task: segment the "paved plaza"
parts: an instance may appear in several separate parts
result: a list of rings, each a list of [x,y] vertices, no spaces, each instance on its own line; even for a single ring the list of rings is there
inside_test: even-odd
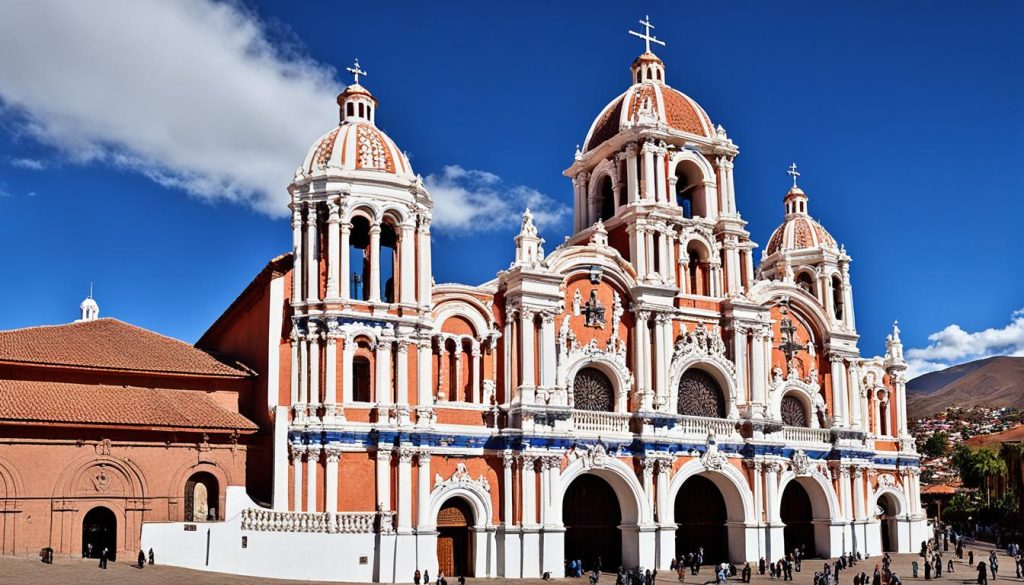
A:
[[[46,565],[34,559],[0,557],[0,583],[7,585],[48,585],[52,584],[99,585],[143,584],[148,585],[309,585],[321,582],[266,579],[204,572],[159,565],[149,566],[142,570],[125,562],[110,563],[107,570],[98,569],[95,561],[63,558],[56,559],[53,565]],[[975,561],[986,559],[992,547],[982,542],[965,548],[965,561],[954,561],[955,571],[952,575],[944,572],[942,578],[931,580],[937,583],[974,583],[977,572],[966,565],[967,550],[975,550]],[[912,579],[911,562],[921,559],[916,555],[894,555],[893,569],[905,582],[924,581],[923,577]],[[794,573],[793,585],[810,585],[815,570],[821,567],[823,560],[809,560],[804,562],[803,571]],[[864,571],[870,576],[876,563],[880,562],[880,558],[871,558],[842,573],[842,585],[849,585],[856,571]],[[1024,580],[1015,578],[1010,559],[1000,550],[1000,576],[998,581],[1016,583]],[[586,583],[586,579],[559,579],[548,582],[537,579],[507,580],[518,585],[536,585],[556,583],[564,585]],[[686,575],[686,584],[702,584],[714,579],[711,567],[704,567],[698,576]],[[675,575],[664,572],[658,575],[658,583],[676,583]],[[507,582],[502,579],[467,579],[467,583],[478,582],[497,585]],[[766,576],[756,575],[756,566],[752,583],[759,584],[775,583]],[[605,574],[601,580],[601,584],[610,585],[614,584],[614,576]],[[449,580],[450,585],[456,585],[455,578]],[[738,577],[730,583],[741,583]],[[943,557],[950,558],[952,551]]]

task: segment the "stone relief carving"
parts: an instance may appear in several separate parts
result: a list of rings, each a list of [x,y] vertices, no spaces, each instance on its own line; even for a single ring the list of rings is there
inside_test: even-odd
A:
[[[473,479],[466,467],[464,463],[460,462],[451,476],[446,481],[439,473],[435,475],[434,489],[460,486],[480,488],[486,492],[490,491],[490,484],[482,474],[477,479]]]

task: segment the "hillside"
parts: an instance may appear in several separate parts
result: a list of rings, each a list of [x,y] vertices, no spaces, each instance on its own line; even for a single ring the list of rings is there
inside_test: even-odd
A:
[[[920,376],[908,382],[907,405],[910,420],[935,415],[950,406],[961,407],[981,406],[994,407],[1014,407],[1024,409],[1024,357],[1012,357],[1000,356],[975,361]]]

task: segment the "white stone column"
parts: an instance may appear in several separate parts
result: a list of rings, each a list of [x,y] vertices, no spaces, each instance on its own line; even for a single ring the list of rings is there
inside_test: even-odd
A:
[[[420,451],[417,455],[418,466],[417,491],[417,526],[422,529],[423,527],[431,524],[432,520],[430,516],[429,504],[431,480],[430,466],[431,454],[429,451]]]
[[[300,372],[302,365],[299,355],[299,346],[303,343],[299,338],[296,330],[293,325],[290,337],[291,361],[290,376],[291,380],[290,385],[290,407],[294,409],[300,400],[300,382],[301,384]]]
[[[392,388],[392,365],[391,360],[393,339],[389,338],[379,339],[376,345],[375,373],[376,383],[376,392],[375,401],[379,403],[388,404],[394,404]]]
[[[855,517],[858,520],[864,520],[866,517],[866,508],[864,478],[864,469],[858,466],[854,468],[853,477],[853,494]]]
[[[412,304],[416,303],[415,284],[415,277],[414,242],[415,226],[411,221],[401,224],[399,245],[400,261],[400,271],[398,280],[399,284],[398,301],[403,304]]]
[[[339,291],[339,297],[344,300],[350,299],[351,295],[350,289],[351,285],[350,248],[350,236],[351,228],[349,222],[343,222],[339,227],[340,242],[338,251],[339,259],[338,263],[339,267],[339,279],[338,283]]]
[[[655,176],[654,151],[656,147],[649,142],[645,142],[642,148],[644,157],[644,175],[643,179],[644,187],[644,192],[643,196],[647,201],[651,201],[655,200],[655,185],[656,181]]]
[[[356,345],[354,341],[351,337],[344,338],[344,345],[342,351],[342,403],[346,404],[353,401],[353,364]]]
[[[446,380],[446,369],[449,378],[454,380],[454,374],[451,370],[450,359],[447,355],[447,344],[448,338],[439,335],[438,342],[438,369],[436,394],[437,400],[451,400],[454,398],[448,395],[452,385],[450,380]]]
[[[654,459],[649,457],[644,457],[641,461],[644,496],[646,500],[648,510],[653,510],[655,505],[655,498],[654,473],[656,464]],[[644,518],[640,518],[641,523],[649,521],[649,519]]]
[[[407,407],[409,403],[408,398],[409,394],[408,375],[408,344],[406,339],[399,339],[397,343],[395,359],[395,404],[402,406]]]
[[[770,334],[767,327],[758,327],[753,330],[753,335],[750,375],[751,398],[754,411],[752,417],[757,418],[763,418],[761,410],[765,404],[766,394],[767,366],[765,353],[766,337]]]
[[[311,416],[316,416],[317,406],[320,402],[320,391],[319,387],[320,373],[320,335],[312,321],[309,325],[309,393],[308,408]]]
[[[844,392],[843,383],[844,374],[843,357],[833,352],[829,354],[831,372],[832,396],[832,416],[833,422],[840,426],[845,426],[845,414],[843,407],[842,393]]]
[[[764,480],[763,475],[763,470],[764,464],[760,461],[752,461],[751,466],[753,470],[753,475],[752,479],[753,483],[754,520],[759,527],[764,521],[764,512],[765,508],[763,484]]]
[[[521,355],[520,360],[522,371],[521,385],[524,389],[523,401],[526,402],[526,393],[529,392],[529,402],[532,402],[533,393],[532,390],[535,384],[534,369],[534,321],[533,323],[534,312],[525,306],[520,309]]]
[[[839,484],[839,495],[841,506],[841,519],[846,520],[851,519],[853,515],[850,479],[850,469],[846,466],[841,466],[838,468]]]
[[[482,353],[479,341],[473,340],[471,346],[471,355],[472,359],[471,370],[472,396],[473,403],[477,404],[481,404],[481,365]]]
[[[371,255],[369,283],[364,283],[364,286],[369,286],[369,300],[372,302],[381,302],[380,277],[380,242],[381,226],[379,222],[374,222],[369,230],[370,244],[370,257]]]
[[[666,262],[668,273],[667,278],[667,282],[669,285],[678,287],[679,285],[677,278],[678,272],[678,264],[676,259],[677,243],[677,239],[674,233],[669,233],[667,238],[668,242],[667,249],[667,262]]]
[[[901,370],[896,372],[892,377],[894,382],[897,406],[896,419],[897,431],[895,434],[902,437],[907,434],[906,386],[906,376],[905,371]]]
[[[331,513],[338,512],[338,464],[341,453],[339,449],[335,448],[327,448],[325,452],[326,453],[325,486],[325,511]]]
[[[462,379],[462,364],[464,352],[463,344],[461,340],[456,340],[456,349],[454,354],[455,362],[454,371],[450,374],[454,381],[454,396],[449,396],[449,400],[460,402],[465,401],[464,388],[464,382]]]
[[[420,339],[418,346],[417,371],[417,405],[420,407],[427,407],[433,404],[433,395],[431,389],[431,380],[432,370],[431,366],[432,350],[432,339],[428,336]]]
[[[513,466],[515,463],[515,457],[509,450],[503,454],[503,470],[502,493],[502,521],[505,526],[510,526],[514,525],[513,508]]]
[[[292,507],[293,511],[300,512],[303,510],[302,504],[303,500],[303,458],[305,454],[305,448],[300,445],[292,445],[289,453],[293,469],[293,500]]]
[[[391,457],[392,453],[390,450],[378,448],[376,455],[376,499],[378,507],[384,511],[391,511]]]
[[[657,273],[656,267],[654,265],[655,245],[654,247],[654,229],[649,228],[644,231],[645,237],[645,248],[648,252],[643,259],[645,263],[645,271],[648,275]]]
[[[335,198],[327,202],[329,214],[328,225],[327,274],[326,297],[330,299],[339,298],[339,286],[344,286],[339,277],[339,259],[340,253],[339,242],[340,206]]]
[[[634,244],[634,255],[631,259],[637,271],[637,279],[642,282],[646,280],[648,273],[647,266],[648,262],[647,243],[647,226],[634,224],[628,228],[632,230],[632,236]]]
[[[862,412],[860,394],[861,396],[859,369],[852,363],[847,376],[851,409],[850,416],[850,425],[853,430],[860,430],[862,427]]]
[[[765,482],[766,504],[768,512],[768,522],[774,524],[780,522],[778,504],[778,474],[781,469],[780,463],[772,461],[765,464]]]
[[[551,466],[551,457],[538,457],[541,474],[539,480],[540,490],[539,517],[540,515],[539,523],[543,526],[547,526],[553,523],[549,513],[550,493],[550,483],[549,479]]]
[[[639,182],[637,174],[637,160],[636,162],[638,148],[636,143],[630,143],[626,145],[626,168],[627,190],[627,199],[629,203],[633,203],[638,199],[639,193]]]
[[[303,336],[298,340],[299,352],[299,382],[298,403],[296,406],[296,414],[300,413],[305,417],[305,408],[309,401],[309,394],[308,385],[309,379],[308,342],[307,338]]]
[[[747,382],[747,370],[748,366],[747,353],[747,347],[748,343],[747,334],[747,330],[744,326],[734,325],[733,332],[733,351],[734,361],[736,368],[737,384],[738,388],[737,395],[739,404],[736,406],[742,406],[748,401],[749,393]]]
[[[297,202],[292,205],[293,209],[292,216],[293,242],[293,259],[292,282],[292,303],[300,303],[303,297],[302,276],[302,263],[303,259],[302,246],[302,212],[303,204]]]
[[[744,265],[746,273],[746,281],[748,284],[748,288],[753,285],[754,279],[753,251],[748,249],[746,254],[744,254]]]
[[[667,184],[665,178],[665,160],[666,150],[663,148],[657,148],[655,156],[655,171],[654,176],[656,183],[655,191],[656,195],[656,200],[659,202],[668,203],[668,195],[666,191]]]
[[[411,462],[416,452],[412,448],[406,447],[401,447],[398,452],[399,461],[398,466],[398,525],[397,527],[400,532],[410,532],[412,528],[412,498],[413,488],[411,478]]]
[[[432,302],[432,274],[430,245],[431,241],[430,232],[430,219],[421,215],[419,220],[417,253],[418,257],[419,267],[418,275],[419,281],[419,287],[418,302],[421,307],[429,306]]]
[[[666,319],[667,315],[660,313],[655,315],[654,334],[654,342],[653,347],[655,367],[652,368],[653,378],[652,382],[654,396],[661,397],[666,393],[664,376],[667,372],[667,366],[664,361],[664,351],[668,343],[665,328]]]
[[[307,465],[307,474],[305,511],[310,512],[316,512],[317,502],[316,489],[317,491],[317,471],[319,466],[320,452],[321,450],[319,446],[311,445],[307,447],[306,457]]]
[[[672,466],[671,460],[665,459],[658,459],[656,462],[656,495],[658,515],[657,522],[664,525],[673,523],[674,502],[671,500],[669,490],[669,483]]]
[[[324,400],[325,412],[325,419],[333,421],[337,408],[337,338],[335,334],[329,331],[326,340],[325,363],[325,396]]]
[[[556,373],[555,358],[557,354],[554,321],[555,315],[550,311],[544,311],[540,313],[541,319],[540,338],[541,344],[539,353],[540,363],[540,386],[549,389],[555,386]]]
[[[319,296],[319,261],[317,219],[317,213],[316,204],[311,202],[307,207],[306,228],[306,235],[307,239],[306,248],[307,255],[306,260],[306,298],[307,302],[314,302],[318,300]]]
[[[651,379],[650,332],[648,323],[652,313],[648,311],[640,311],[637,320],[637,333],[638,355],[639,359],[635,366],[638,387],[641,397],[641,409],[651,409],[651,403]]]
[[[522,525],[528,527],[534,527],[537,525],[536,504],[536,473],[535,469],[536,457],[532,456],[522,456],[523,463],[521,477],[522,484],[521,488],[522,500]]]

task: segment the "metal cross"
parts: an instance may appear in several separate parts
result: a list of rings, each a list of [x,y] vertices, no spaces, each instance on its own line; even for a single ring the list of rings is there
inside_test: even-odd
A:
[[[353,67],[347,68],[346,70],[354,75],[355,84],[359,84],[359,75],[368,75],[366,71],[361,70],[359,63],[356,57]]]
[[[797,329],[790,318],[789,320],[787,309],[783,307],[781,312],[783,316],[780,323],[780,331],[784,340],[777,348],[783,352],[786,357],[787,370],[788,372],[789,364],[797,351],[807,349],[807,346],[799,343],[795,336]]]
[[[654,27],[649,21],[649,16],[645,15],[645,19],[638,22],[645,27],[645,33],[641,34],[633,31],[628,31],[629,34],[645,40],[645,52],[650,53],[650,44],[653,42],[662,46],[665,46],[665,42],[661,41],[649,33]]]
[[[792,163],[789,168],[787,172],[793,179],[793,187],[796,188],[797,186],[797,178],[802,174],[797,171],[797,167],[796,163]]]

